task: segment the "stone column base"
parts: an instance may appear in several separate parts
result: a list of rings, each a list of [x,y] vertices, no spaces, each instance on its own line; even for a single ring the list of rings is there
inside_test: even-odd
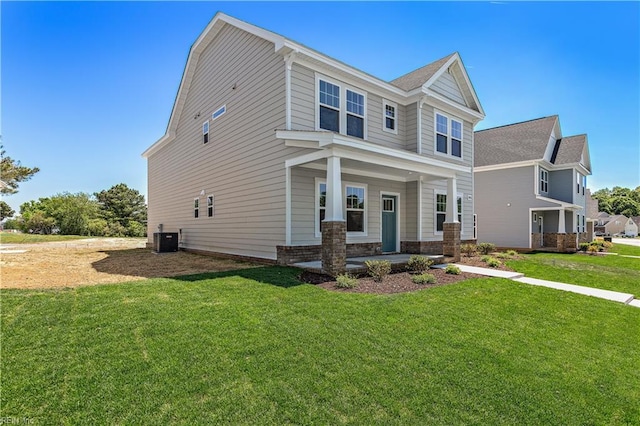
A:
[[[345,272],[346,272],[346,221],[331,221],[327,222],[322,222],[322,267],[323,273],[334,277]]]
[[[452,257],[455,263],[460,261],[460,236],[461,224],[458,222],[450,222],[452,223],[445,222],[443,225],[443,252],[444,256]]]

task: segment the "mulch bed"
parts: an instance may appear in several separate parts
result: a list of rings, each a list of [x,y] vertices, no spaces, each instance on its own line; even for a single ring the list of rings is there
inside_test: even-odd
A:
[[[345,289],[336,287],[337,283],[334,278],[326,275],[305,271],[300,275],[300,280],[307,283],[314,284],[327,290],[348,293],[358,293],[389,294],[416,291],[443,285],[456,283],[467,279],[484,277],[481,275],[462,272],[460,275],[448,274],[442,269],[430,269],[428,273],[434,275],[436,279],[436,283],[432,284],[416,284],[411,281],[412,274],[405,272],[394,273],[387,275],[381,283],[375,281],[371,278],[367,276],[363,276],[358,279],[358,287],[351,289]],[[467,257],[463,255],[459,263],[474,266],[488,268],[485,262],[481,261],[479,256]],[[495,269],[507,271],[513,271],[503,264]],[[501,258],[500,262],[504,262]]]

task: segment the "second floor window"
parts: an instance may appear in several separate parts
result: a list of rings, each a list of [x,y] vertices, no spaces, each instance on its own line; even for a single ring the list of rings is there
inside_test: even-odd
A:
[[[204,144],[208,143],[209,139],[209,121],[207,121],[203,123],[203,142]]]
[[[397,105],[393,103],[383,100],[383,130],[387,132],[397,134]]]
[[[196,198],[194,200],[194,218],[198,218],[199,216],[199,200],[200,199]]]
[[[346,88],[323,79],[318,79],[318,128],[344,134],[363,139],[365,138],[366,96],[358,91]]]
[[[540,192],[547,193],[548,191],[548,171],[544,169],[540,168],[540,184],[539,188]]]
[[[443,154],[449,154],[452,156],[460,158],[462,157],[462,147],[463,129],[462,122],[448,117],[441,114],[436,114],[436,151]]]

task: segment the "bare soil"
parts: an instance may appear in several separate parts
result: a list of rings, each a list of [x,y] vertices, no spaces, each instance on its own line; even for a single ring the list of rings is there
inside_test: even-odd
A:
[[[211,272],[216,272],[260,266],[259,264],[182,252],[156,254],[150,249],[145,248],[146,239],[106,238],[92,238],[92,239],[31,244],[18,244],[6,247],[8,251],[27,250],[23,253],[0,253],[0,267],[1,273],[0,288],[7,289],[64,288],[139,280],[150,278],[165,277]]]

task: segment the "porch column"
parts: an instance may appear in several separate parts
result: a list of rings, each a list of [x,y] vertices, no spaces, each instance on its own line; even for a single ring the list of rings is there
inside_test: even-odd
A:
[[[326,192],[325,205],[325,218],[322,223],[322,269],[324,273],[333,276],[346,272],[346,222],[343,215],[343,205],[340,157],[331,156],[327,158]]]
[[[565,210],[562,208],[558,210],[559,214],[558,222],[557,237],[557,252],[564,252],[566,247],[566,243],[565,241],[566,237],[565,214]]]
[[[447,198],[446,219],[443,225],[443,254],[448,257],[452,257],[454,262],[460,261],[460,235],[461,225],[458,220],[457,199],[457,182],[456,178],[449,178],[447,181]]]

